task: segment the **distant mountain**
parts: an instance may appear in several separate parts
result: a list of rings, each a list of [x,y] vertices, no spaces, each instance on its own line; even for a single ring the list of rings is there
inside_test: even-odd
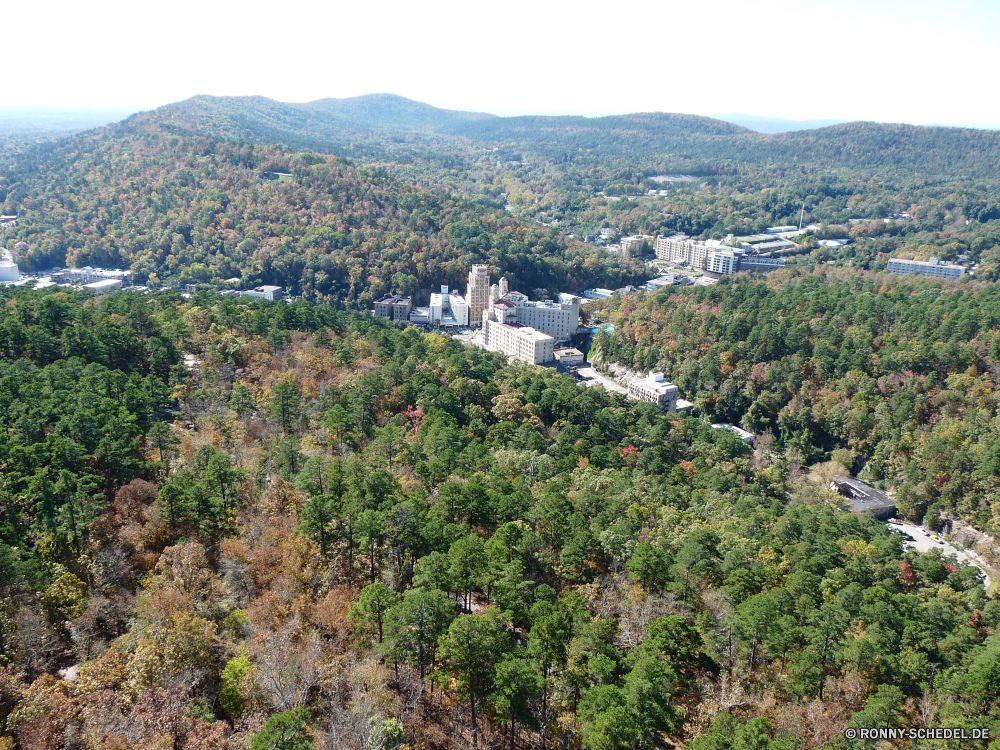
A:
[[[424,130],[435,129],[464,122],[499,118],[492,114],[441,109],[421,102],[390,94],[381,93],[340,99],[328,98],[309,102],[306,106],[314,110],[325,112],[346,121],[375,128],[387,128],[407,130]]]
[[[772,134],[821,128],[846,122],[842,120],[824,119],[792,120],[736,113],[734,114],[711,114],[709,117],[736,124],[763,134]]]
[[[387,93],[342,99],[325,99],[307,103],[284,103],[263,97],[196,97],[129,118],[128,123],[149,124],[238,143],[272,144],[365,160],[415,163],[456,158],[463,143],[498,149],[508,161],[575,162],[579,164],[637,171],[734,174],[767,173],[788,168],[826,171],[832,169],[919,174],[924,178],[935,176],[1000,177],[1000,134],[996,131],[863,122],[841,123],[821,128],[764,134],[740,125],[704,116],[662,113],[643,113],[595,118],[526,116],[510,117],[446,110]]]

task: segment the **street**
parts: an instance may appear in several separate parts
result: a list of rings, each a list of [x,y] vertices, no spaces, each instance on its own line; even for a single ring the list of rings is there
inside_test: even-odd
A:
[[[989,573],[985,566],[976,554],[958,550],[946,542],[936,542],[930,536],[932,532],[920,526],[895,519],[885,524],[892,530],[900,531],[912,537],[912,541],[904,541],[904,549],[913,548],[922,553],[937,548],[946,556],[954,555],[960,561],[964,561],[980,569],[985,577],[985,587],[989,587],[991,580]]]

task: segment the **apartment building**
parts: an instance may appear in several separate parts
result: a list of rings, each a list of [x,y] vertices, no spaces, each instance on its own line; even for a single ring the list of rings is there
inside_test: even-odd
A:
[[[397,294],[387,294],[374,303],[374,315],[383,319],[393,321],[404,321],[408,320],[412,309],[412,301],[410,297],[403,297]]]
[[[680,264],[689,265],[695,268],[703,268],[708,254],[713,249],[723,247],[718,240],[710,240],[704,243],[693,241],[686,235],[681,234],[668,237],[658,237],[654,247],[654,252],[657,258]]]
[[[626,258],[640,257],[645,252],[647,240],[652,238],[645,235],[636,235],[630,236],[622,237],[619,242],[622,254]]]
[[[740,268],[740,262],[743,256],[742,251],[724,250],[712,250],[707,254],[705,266],[705,271],[712,274],[727,275],[737,272]]]
[[[887,269],[890,273],[901,274],[917,274],[939,278],[954,279],[959,279],[964,276],[965,270],[963,266],[947,264],[935,257],[931,257],[928,262],[894,258],[889,260]]]
[[[487,349],[500,352],[511,358],[533,364],[540,364],[552,361],[555,339],[533,328],[515,323],[504,323],[491,318],[488,311],[483,318],[483,340]]]
[[[641,400],[656,404],[662,411],[670,413],[676,412],[679,393],[678,386],[666,381],[663,372],[650,372],[646,378],[631,382],[628,387],[627,398],[631,400]]]

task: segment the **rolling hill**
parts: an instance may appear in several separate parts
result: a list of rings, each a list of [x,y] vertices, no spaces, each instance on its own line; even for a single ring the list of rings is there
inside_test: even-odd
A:
[[[633,168],[755,172],[845,169],[874,173],[883,170],[918,174],[925,178],[958,175],[977,178],[1000,178],[1000,132],[965,128],[930,127],[864,122],[841,123],[820,128],[768,134],[710,117],[664,113],[643,113],[597,118],[573,117],[506,117],[441,109],[390,94],[376,94],[345,99],[324,99],[302,104],[284,103],[262,97],[196,97],[132,117],[132,121],[184,128],[205,136],[236,142],[274,144],[356,158],[393,161],[410,152],[453,153],[471,145],[482,148],[501,146],[543,160],[608,164],[608,160],[627,161]]]

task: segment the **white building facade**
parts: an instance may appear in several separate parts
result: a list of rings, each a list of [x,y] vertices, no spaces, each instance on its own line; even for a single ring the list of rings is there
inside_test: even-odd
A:
[[[489,313],[485,313],[483,323],[483,340],[487,349],[500,352],[511,358],[533,364],[540,364],[552,361],[555,341],[552,337],[530,327],[513,323],[504,323],[490,319]]]
[[[493,320],[506,323],[515,323],[533,328],[551,337],[557,342],[566,341],[575,333],[579,324],[581,297],[563,293],[559,295],[559,300],[530,301],[526,295],[513,291],[508,292],[506,279],[502,278],[497,286],[492,287],[488,316]]]
[[[917,274],[939,278],[954,279],[961,279],[965,273],[964,266],[947,264],[932,256],[928,262],[894,258],[889,260],[887,269],[890,273],[901,274]]]
[[[659,372],[650,372],[647,378],[634,381],[628,385],[627,398],[631,400],[641,400],[656,404],[663,411],[669,413],[676,412],[679,390],[677,386],[665,380],[664,374]]]
[[[269,285],[265,285],[249,290],[241,291],[240,296],[272,301],[281,299],[282,295],[282,287]]]
[[[428,310],[430,323],[438,322],[442,327],[467,327],[469,323],[469,307],[464,298],[456,291],[449,291],[448,286],[442,285],[440,293],[431,294],[430,304]]]

